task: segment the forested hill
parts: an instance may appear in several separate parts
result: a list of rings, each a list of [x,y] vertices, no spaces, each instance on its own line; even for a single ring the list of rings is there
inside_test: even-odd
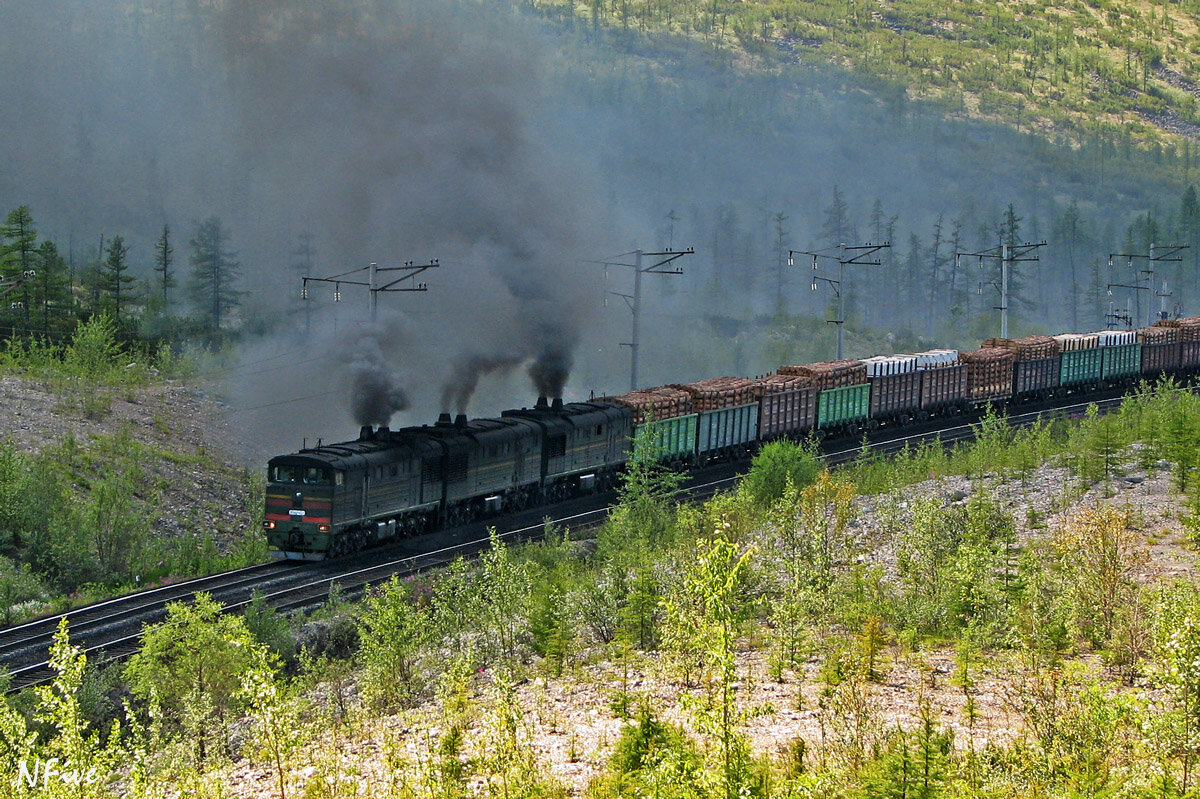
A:
[[[933,104],[949,115],[1003,122],[1075,144],[1096,136],[1129,135],[1144,143],[1160,143],[1174,156],[1191,159],[1200,130],[1197,97],[1200,93],[1200,3],[1133,0],[1075,0],[1071,2],[1004,0],[941,2],[931,0],[570,0],[530,0],[535,7],[550,14],[577,17],[595,25],[649,33],[674,33],[707,41],[756,58],[760,69],[790,64],[844,69],[886,97],[899,95]]]

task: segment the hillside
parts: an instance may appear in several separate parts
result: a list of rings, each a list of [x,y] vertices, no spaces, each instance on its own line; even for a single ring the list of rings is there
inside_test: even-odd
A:
[[[118,388],[81,380],[2,374],[0,384],[0,516],[5,534],[0,544],[0,590],[6,598],[0,621],[43,613],[65,601],[81,602],[158,580],[214,571],[266,557],[258,526],[261,510],[261,481],[226,414],[224,405],[195,380],[156,379]]]
[[[1196,4],[1114,0],[1062,3],[1023,1],[938,3],[927,0],[852,0],[719,2],[628,0],[561,3],[550,0],[533,0],[532,5],[549,14],[574,16],[598,25],[646,33],[668,33],[699,39],[747,56],[748,69],[777,69],[785,65],[845,70],[886,99],[898,95],[932,104],[951,116],[999,121],[1015,127],[1037,130],[1053,140],[1080,143],[1092,136],[1126,136],[1151,146],[1166,145],[1165,158],[1178,161],[1186,172],[1193,167],[1193,143],[1200,134],[1196,99],[1200,94],[1200,32]]]

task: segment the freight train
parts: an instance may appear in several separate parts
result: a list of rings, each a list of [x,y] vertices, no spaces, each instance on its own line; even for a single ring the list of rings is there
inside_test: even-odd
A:
[[[970,413],[988,405],[1005,406],[1072,394],[1080,397],[1167,375],[1189,378],[1200,371],[1200,317],[1189,317],[1137,330],[987,340],[980,349],[967,352],[944,350],[782,367],[774,374],[752,379],[726,377],[653,388],[582,402],[540,399],[534,407],[504,411],[499,418],[470,419],[442,414],[436,424],[398,429],[364,427],[356,440],[304,449],[269,460],[264,524],[273,558],[315,560],[342,556],[381,541],[612,488],[618,482],[635,437],[645,428],[665,462],[679,468],[748,457],[763,443],[774,439],[857,435],[880,426],[900,426],[934,417]]]

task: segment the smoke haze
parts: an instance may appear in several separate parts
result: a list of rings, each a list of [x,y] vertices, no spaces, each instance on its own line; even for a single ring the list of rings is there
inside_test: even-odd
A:
[[[488,415],[544,397],[617,393],[628,384],[630,314],[621,299],[602,307],[603,296],[631,292],[631,278],[623,250],[695,246],[681,277],[644,276],[641,384],[770,371],[779,361],[755,339],[754,319],[770,317],[781,294],[786,312],[822,316],[829,297],[774,269],[784,251],[830,244],[825,225],[833,189],[840,186],[853,224],[843,235],[864,242],[892,227],[897,251],[911,232],[926,237],[939,215],[962,220],[965,247],[994,245],[994,222],[1010,201],[1026,216],[1022,238],[1042,238],[1057,208],[1074,198],[1105,225],[1121,224],[1150,191],[1014,133],[937,117],[813,72],[747,75],[705,43],[662,40],[652,61],[637,36],[599,33],[582,22],[555,27],[506,6],[451,0],[213,0],[79,4],[56,0],[6,0],[0,8],[0,200],[2,212],[27,203],[40,232],[81,263],[102,234],[126,236],[132,262],[149,275],[153,241],[166,223],[177,233],[179,269],[190,224],[218,215],[243,265],[243,317],[272,332],[244,346],[228,394],[241,429],[264,451],[295,448],[303,437],[347,438],[353,424],[421,424],[443,409]],[[347,276],[337,304],[328,284],[312,284],[307,306],[299,303],[299,275],[327,276],[437,258],[425,293],[379,293],[374,324],[361,271]],[[898,268],[854,277],[847,291],[868,300],[862,313],[876,326],[921,323]],[[317,252],[300,267],[295,254],[300,235],[311,236]],[[1057,294],[1047,290],[1042,311],[1058,315]],[[884,222],[867,229],[876,200]],[[783,245],[773,217],[786,216]]]

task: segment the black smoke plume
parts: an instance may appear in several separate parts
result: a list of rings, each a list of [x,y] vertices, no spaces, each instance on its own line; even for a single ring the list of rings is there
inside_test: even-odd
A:
[[[474,392],[481,377],[498,372],[508,372],[521,362],[521,357],[510,357],[474,354],[461,356],[457,359],[450,375],[443,388],[441,401],[443,410],[452,410],[456,413],[466,413],[469,401]]]
[[[419,302],[444,309],[441,363],[453,364],[444,397],[462,413],[481,377],[533,360],[530,374],[538,390],[560,396],[573,361],[571,354],[597,295],[583,291],[584,271],[572,266],[583,247],[584,232],[596,226],[583,198],[591,196],[579,168],[547,139],[554,109],[541,107],[545,44],[531,32],[481,7],[450,0],[334,0],[302,4],[291,0],[227,0],[218,37],[235,88],[244,144],[260,175],[286,190],[295,204],[306,205],[336,233],[332,248],[352,263],[384,262],[384,253],[427,254],[443,262]],[[290,152],[322,154],[302,161],[310,173],[300,176]]]
[[[537,395],[552,398],[561,398],[574,361],[573,352],[575,342],[565,335],[566,331],[559,329],[548,329],[544,338],[537,339],[541,345],[527,371],[533,382]]]
[[[391,365],[393,353],[401,352],[410,339],[398,318],[387,318],[366,327],[339,347],[349,391],[350,406],[357,425],[387,425],[394,414],[409,407],[410,401],[402,378]]]
[[[409,408],[409,399],[403,388],[395,383],[392,375],[369,364],[356,364],[351,366],[351,404],[354,417],[359,425],[387,425],[393,414]]]

